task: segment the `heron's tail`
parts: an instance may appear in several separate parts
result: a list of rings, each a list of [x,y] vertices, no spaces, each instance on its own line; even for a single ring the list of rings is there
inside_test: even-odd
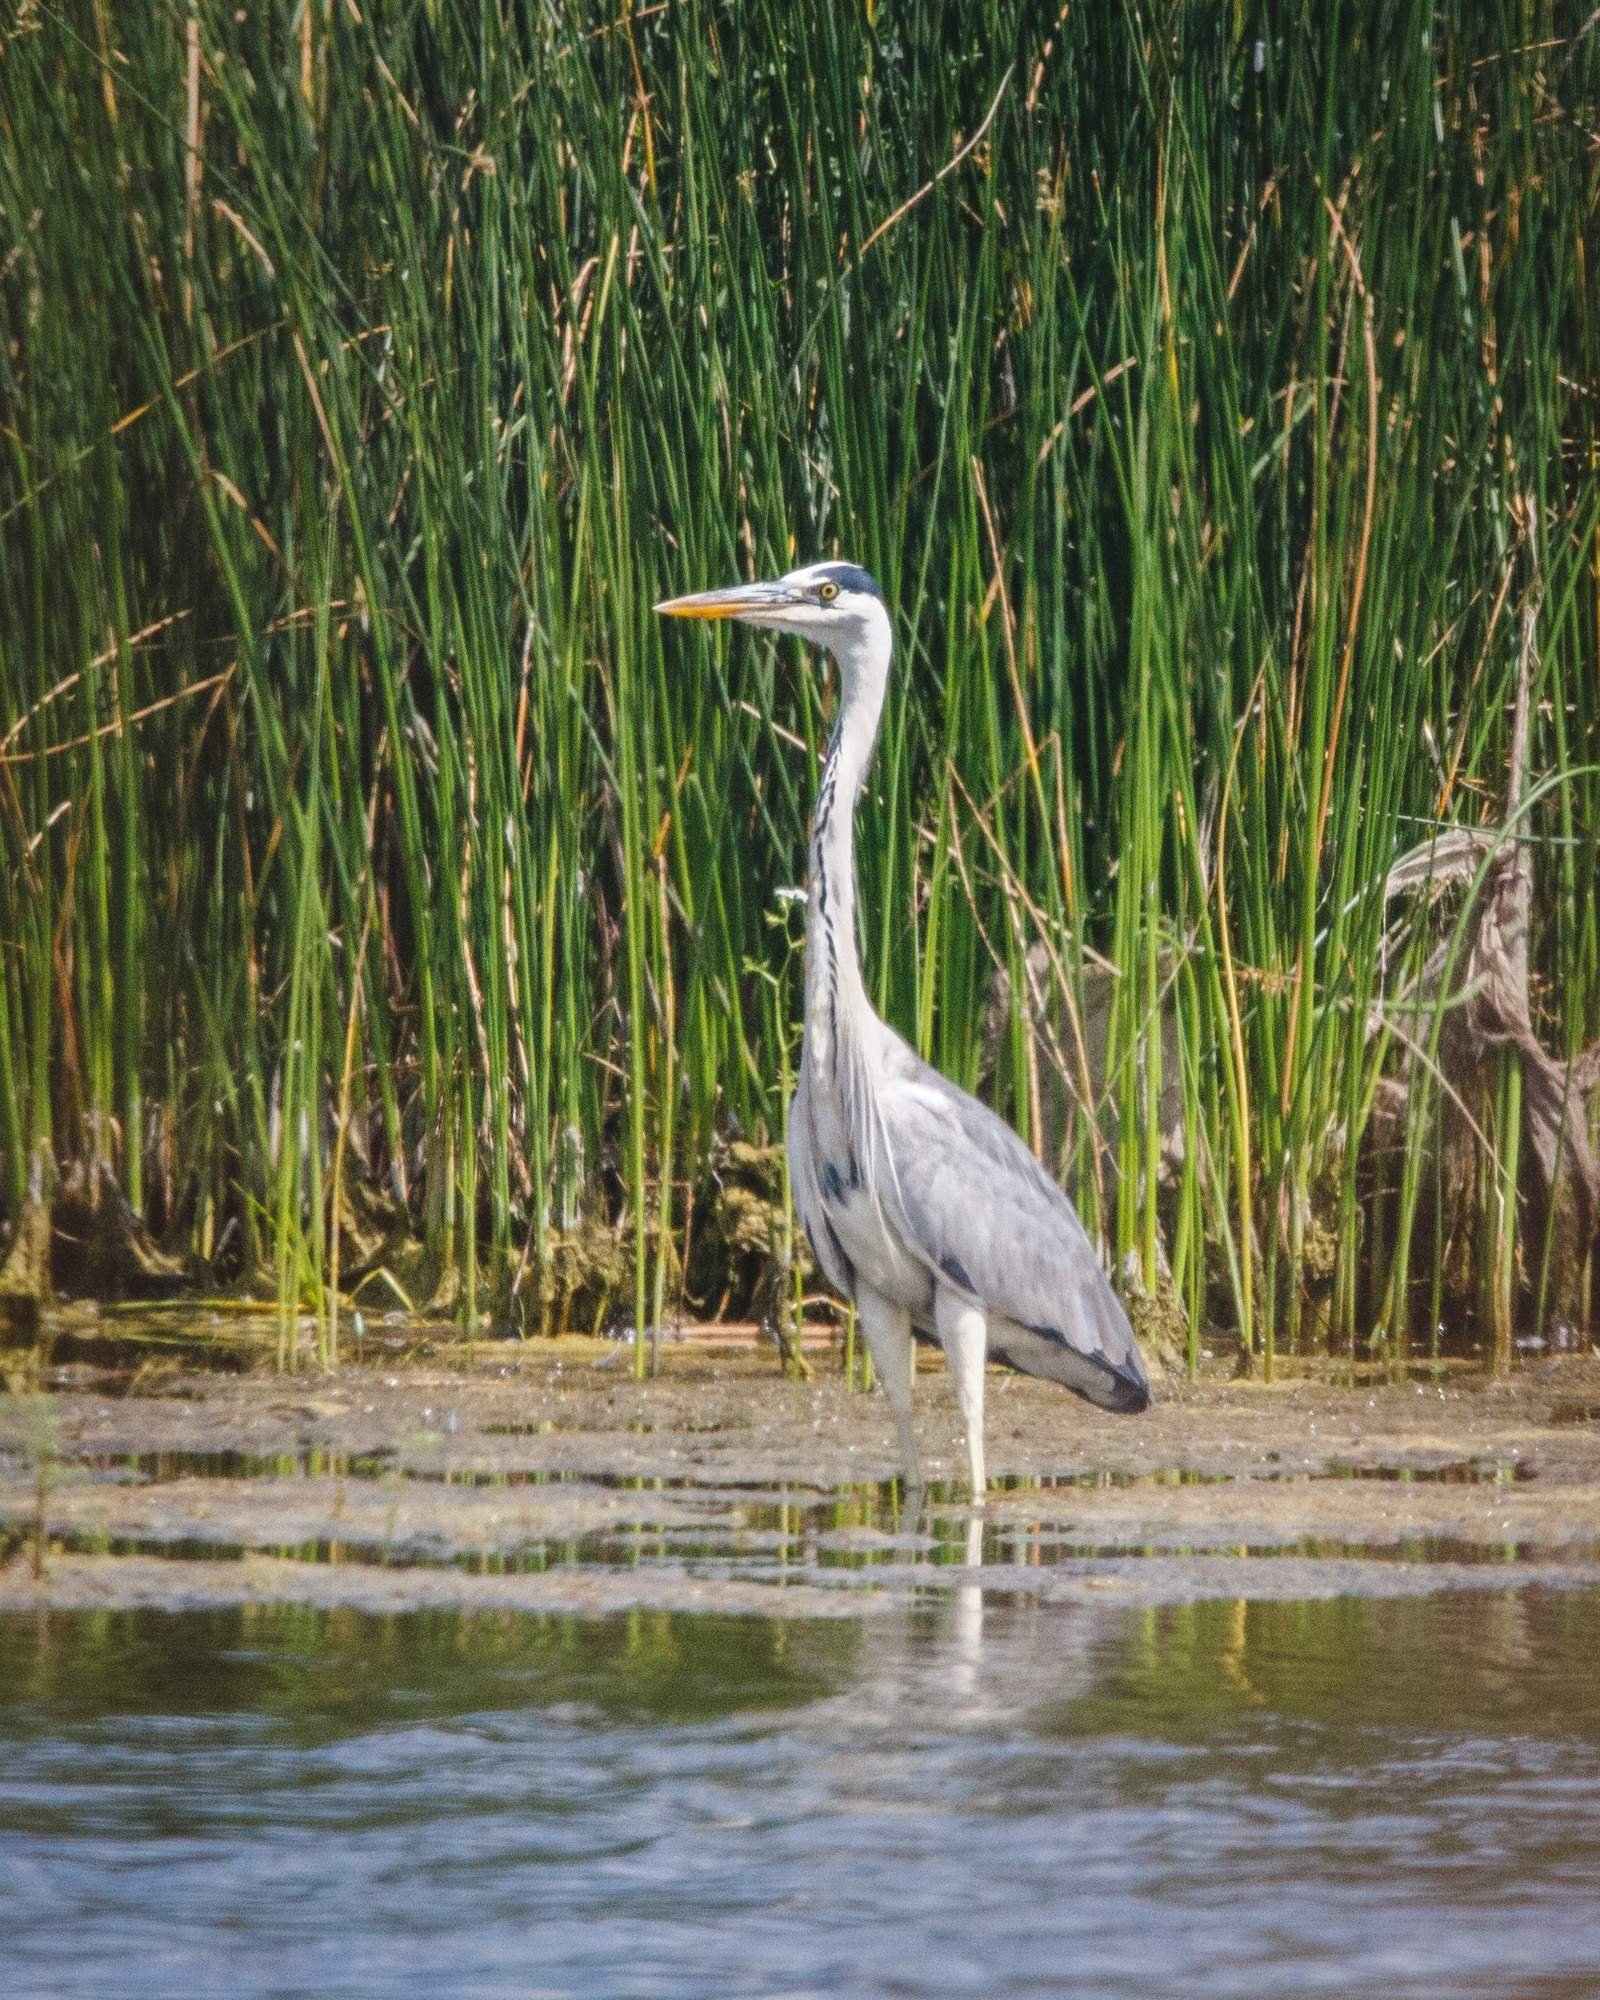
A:
[[[1045,1325],[1019,1326],[1011,1322],[991,1321],[989,1357],[1032,1375],[1057,1382],[1098,1407],[1116,1413],[1137,1414],[1149,1408],[1152,1398],[1148,1376],[1126,1321],[1107,1286],[1106,1293],[1119,1324],[1092,1347],[1078,1346],[1062,1329]]]
[[[1139,1414],[1149,1407],[1152,1399],[1149,1382],[1136,1348],[1125,1363],[1116,1364],[1100,1356],[1072,1355],[1077,1366],[1069,1372],[1064,1370],[1060,1377],[1067,1386],[1097,1406],[1116,1413]]]

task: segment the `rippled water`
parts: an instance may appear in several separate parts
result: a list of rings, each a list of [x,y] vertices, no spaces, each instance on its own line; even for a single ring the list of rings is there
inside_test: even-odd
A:
[[[1060,1606],[979,1590],[977,1576],[868,1617],[805,1621],[639,1613],[613,1619],[421,1614],[386,1619],[279,1608],[207,1613],[54,1614],[0,1621],[0,1985],[15,2000],[91,1996],[428,1996],[1140,1995],[1574,1996],[1600,1994],[1600,1593],[1506,1589],[1387,1601],[1215,1602],[1147,1612]]]

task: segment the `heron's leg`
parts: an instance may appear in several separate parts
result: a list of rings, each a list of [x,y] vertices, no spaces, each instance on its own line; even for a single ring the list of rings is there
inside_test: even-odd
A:
[[[911,1415],[912,1401],[913,1352],[910,1315],[865,1284],[857,1284],[857,1315],[877,1374],[894,1414],[906,1487],[919,1494],[923,1484]]]
[[[988,1338],[986,1320],[980,1309],[941,1285],[936,1292],[934,1319],[965,1425],[973,1505],[982,1507],[987,1496],[984,1451],[984,1393]]]

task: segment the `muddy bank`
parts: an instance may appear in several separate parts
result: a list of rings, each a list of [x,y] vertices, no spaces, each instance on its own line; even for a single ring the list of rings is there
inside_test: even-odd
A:
[[[598,1616],[631,1610],[757,1615],[789,1620],[873,1616],[904,1607],[914,1592],[980,1588],[1045,1603],[1152,1607],[1219,1598],[1285,1602],[1346,1596],[1387,1599],[1468,1590],[1600,1588],[1600,1563],[1523,1563],[1513,1570],[1450,1562],[1407,1568],[1367,1561],[1291,1558],[1267,1568],[1243,1558],[1121,1560],[1014,1573],[1004,1566],[929,1566],[909,1558],[824,1585],[791,1575],[780,1580],[696,1575],[685,1569],[569,1570],[539,1574],[475,1575],[449,1570],[339,1567],[256,1557],[240,1562],[67,1555],[55,1558],[42,1582],[0,1573],[0,1615],[28,1610],[144,1609],[190,1611],[282,1602],[384,1615],[429,1610]]]
[[[1043,1383],[993,1370],[987,1436],[996,1489],[980,1523],[954,1484],[963,1458],[952,1395],[937,1356],[918,1375],[918,1421],[932,1493],[918,1520],[900,1514],[892,1427],[882,1398],[849,1393],[832,1373],[801,1384],[776,1375],[770,1356],[668,1348],[661,1378],[638,1384],[587,1348],[538,1343],[311,1379],[147,1369],[139,1376],[60,1370],[46,1393],[8,1398],[0,1418],[0,1606],[296,1600],[380,1608],[442,1604],[599,1611],[629,1606],[858,1613],[915,1587],[958,1585],[980,1563],[985,1587],[1163,1603],[1205,1596],[1377,1594],[1514,1582],[1600,1583],[1600,1361],[1561,1357],[1502,1380],[1458,1373],[1423,1385],[1176,1383],[1144,1418],[1112,1420]]]

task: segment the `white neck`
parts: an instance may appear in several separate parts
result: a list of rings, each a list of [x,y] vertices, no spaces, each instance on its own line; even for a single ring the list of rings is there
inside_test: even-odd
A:
[[[805,1045],[813,1066],[826,1072],[833,1070],[841,1047],[855,1039],[860,1023],[871,1015],[858,961],[854,925],[853,818],[872,754],[884,700],[893,638],[886,612],[878,606],[856,631],[832,645],[841,683],[840,709],[818,786],[810,839],[805,972]]]

